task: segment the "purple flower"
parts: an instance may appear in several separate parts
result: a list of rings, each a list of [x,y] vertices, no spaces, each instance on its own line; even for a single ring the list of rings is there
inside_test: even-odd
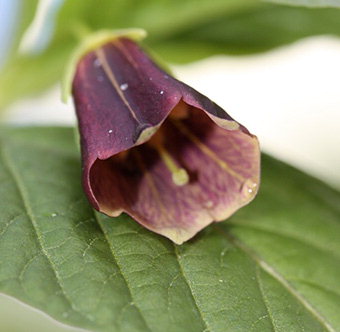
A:
[[[125,37],[117,37],[87,52],[78,62],[73,80],[72,89],[80,129],[83,169],[83,184],[86,195],[94,208],[110,216],[118,216],[124,211],[146,228],[163,235],[179,244],[191,238],[199,231],[214,221],[222,221],[253,199],[258,189],[260,168],[260,154],[257,138],[206,97],[190,87],[172,77],[153,62],[133,40]]]

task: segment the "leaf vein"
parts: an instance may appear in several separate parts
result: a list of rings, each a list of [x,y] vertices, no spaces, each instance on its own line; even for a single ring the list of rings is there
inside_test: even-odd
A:
[[[232,235],[219,226],[215,225],[215,228],[228,239],[228,241],[232,244],[237,248],[242,250],[246,254],[267,273],[271,276],[277,281],[291,294],[304,306],[306,310],[310,312],[325,328],[327,330],[331,332],[337,332],[326,319],[305,299],[302,294],[300,294],[296,288],[295,288],[280,274],[270,265],[266,262],[255,252],[246,246],[246,245],[233,235]]]
[[[92,322],[93,318],[88,316],[77,308],[72,301],[68,296],[62,285],[61,279],[48,252],[44,246],[42,236],[42,234],[36,221],[32,210],[29,201],[26,196],[26,192],[23,184],[18,173],[13,165],[10,158],[5,150],[3,145],[0,150],[0,155],[4,166],[7,170],[9,174],[12,178],[17,189],[27,216],[30,221],[35,232],[37,236],[37,242],[41,249],[41,251],[46,258],[55,277],[55,279],[65,299],[73,310],[78,313],[83,317],[87,319]]]
[[[110,249],[111,254],[118,268],[119,272],[123,279],[128,289],[131,301],[137,309],[145,325],[149,331],[153,331],[152,330],[148,324],[141,310],[134,300],[133,295],[131,288],[132,288],[129,282],[127,277],[126,277],[120,264],[118,259],[117,258],[113,247],[108,237],[108,235],[103,226],[101,222],[98,218],[95,211],[92,210],[93,212],[94,217],[98,224],[107,242]]]
[[[179,267],[181,275],[182,273],[183,278],[187,285],[189,289],[193,300],[199,314],[203,322],[205,327],[204,331],[209,332],[207,331],[212,331],[208,324],[207,320],[206,320],[202,311],[196,299],[195,293],[191,286],[191,285],[188,279],[187,278],[181,263],[180,260],[180,256],[178,252],[178,247],[174,244],[173,243],[174,249],[174,250],[177,260]]]
[[[24,214],[19,214],[21,215],[18,215],[10,219],[4,226],[0,233],[0,237],[4,235],[13,223],[15,223],[19,217],[20,217]]]
[[[276,235],[279,237],[285,238],[296,241],[322,252],[329,254],[336,257],[338,259],[340,259],[340,258],[337,254],[337,253],[327,247],[320,246],[310,241],[301,238],[291,234],[287,234],[280,232],[276,230],[272,230],[252,225],[243,224],[239,224],[233,223],[233,226],[240,227],[248,228],[253,230],[267,233],[271,234]]]
[[[278,331],[273,318],[272,313],[269,306],[269,302],[267,297],[265,294],[262,281],[261,280],[259,273],[259,267],[257,264],[256,269],[256,278],[259,288],[260,291],[263,298],[263,301],[267,312],[270,319],[271,324],[273,329],[273,331]]]

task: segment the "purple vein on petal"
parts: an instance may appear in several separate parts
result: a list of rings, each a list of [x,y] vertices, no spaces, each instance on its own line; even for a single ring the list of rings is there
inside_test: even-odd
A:
[[[232,176],[237,179],[244,183],[245,179],[245,178],[233,170],[225,161],[220,159],[217,154],[197,138],[182,122],[174,120],[172,120],[172,121],[177,128],[199,148],[202,152],[213,160],[224,170]]]
[[[134,153],[137,160],[137,162],[140,168],[145,175],[150,188],[155,200],[162,211],[162,212],[164,216],[168,216],[168,212],[164,205],[163,201],[160,199],[160,195],[156,185],[152,176],[149,171],[148,171],[144,162],[139,152],[135,150]]]
[[[97,49],[95,52],[102,65],[104,71],[107,76],[120,97],[130,112],[133,118],[139,123],[141,123],[133,109],[131,107],[123,92],[122,92],[113,72],[108,63],[104,52],[102,49]]]
[[[111,43],[123,54],[131,65],[137,70],[139,69],[139,66],[133,58],[129,51],[125,48],[124,44],[119,41],[121,40],[115,40],[115,41]]]

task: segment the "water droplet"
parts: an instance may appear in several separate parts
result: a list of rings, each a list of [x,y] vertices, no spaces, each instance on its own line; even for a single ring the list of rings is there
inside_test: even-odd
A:
[[[57,213],[52,213],[51,215],[53,218],[57,216]]]
[[[99,58],[95,59],[93,63],[95,67],[100,67],[101,65],[101,63],[99,59],[97,59]]]
[[[257,185],[257,183],[251,179],[247,179],[242,186],[241,190],[245,196],[249,196],[255,194]]]
[[[123,91],[127,90],[128,86],[128,85],[129,84],[125,83],[120,85],[120,89]]]
[[[160,94],[163,95],[164,93],[163,89],[162,91],[161,89]]]

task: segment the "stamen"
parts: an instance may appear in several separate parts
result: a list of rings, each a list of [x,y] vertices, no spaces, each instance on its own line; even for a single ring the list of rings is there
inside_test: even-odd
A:
[[[206,145],[202,142],[187,128],[183,122],[176,120],[172,120],[172,123],[178,128],[180,132],[186,136],[189,139],[206,155],[216,162],[221,168],[240,181],[243,182],[245,181],[245,178],[232,169],[227,163],[227,162],[219,158],[219,156],[212,150]]]
[[[172,175],[172,181],[173,181],[175,185],[180,186],[186,185],[189,181],[189,176],[186,170],[183,168],[178,167],[175,161],[163,146],[159,144],[158,143],[155,147],[166,166]]]

